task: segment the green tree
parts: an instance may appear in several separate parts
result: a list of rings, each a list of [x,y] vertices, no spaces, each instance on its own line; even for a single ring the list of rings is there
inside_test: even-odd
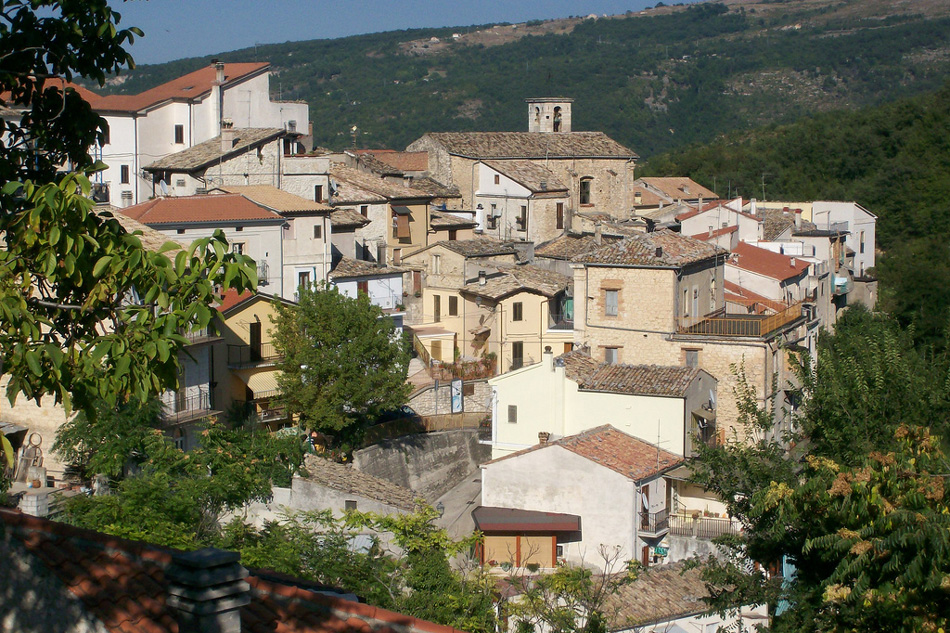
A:
[[[282,358],[278,366],[282,373],[277,381],[290,412],[301,415],[302,425],[351,438],[370,420],[379,413],[406,404],[410,387],[405,381],[409,358],[406,345],[395,335],[391,320],[384,318],[380,308],[371,304],[367,295],[361,292],[356,299],[345,297],[335,287],[319,290],[300,287],[298,305],[278,306],[279,311],[273,341]]]
[[[101,400],[111,406],[130,397],[140,401],[176,385],[178,354],[187,341],[182,335],[188,329],[205,327],[211,321],[215,284],[242,289],[257,284],[253,261],[230,253],[222,234],[193,243],[187,250],[169,243],[161,252],[150,252],[107,213],[94,213],[88,174],[99,168],[87,154],[91,144],[103,140],[108,126],[68,82],[82,77],[102,84],[107,76],[133,64],[123,46],[141,31],[116,28],[121,16],[111,11],[106,1],[12,0],[0,7],[0,94],[5,95],[1,105],[23,113],[19,121],[0,121],[0,229],[4,247],[0,251],[0,349],[4,373],[10,376],[6,394],[12,403],[19,394],[36,399],[49,394],[69,411],[74,405],[93,415],[93,404]],[[78,173],[57,177],[61,165],[69,165]]]

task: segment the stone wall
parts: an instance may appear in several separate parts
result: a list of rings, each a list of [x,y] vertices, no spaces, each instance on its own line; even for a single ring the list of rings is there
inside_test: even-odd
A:
[[[451,413],[451,384],[447,382],[441,382],[435,385],[421,389],[410,398],[409,404],[419,415],[426,416],[441,415]],[[486,378],[477,380],[465,381],[465,385],[472,385],[474,389],[474,394],[463,397],[464,413],[491,413],[490,405],[491,391]]]
[[[480,463],[490,460],[491,446],[479,444],[477,429],[465,429],[407,436],[383,442],[353,453],[354,465],[359,470],[408,488],[432,503],[476,470]]]

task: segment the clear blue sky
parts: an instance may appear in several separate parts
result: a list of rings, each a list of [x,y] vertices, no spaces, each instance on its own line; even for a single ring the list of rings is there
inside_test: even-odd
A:
[[[515,22],[592,14],[618,14],[655,5],[655,0],[422,0],[124,0],[110,3],[122,16],[121,26],[139,26],[146,36],[137,40],[131,50],[138,64],[156,63],[241,49],[259,44],[342,37],[357,34],[413,28],[473,25],[498,22]]]

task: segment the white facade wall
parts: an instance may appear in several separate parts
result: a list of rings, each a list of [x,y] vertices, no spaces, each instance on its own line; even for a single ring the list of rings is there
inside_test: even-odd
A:
[[[846,245],[854,251],[854,275],[863,276],[869,268],[875,267],[876,217],[858,204],[853,202],[837,202],[815,201],[812,208],[813,220],[820,229],[828,229],[833,223],[846,222],[849,233],[846,238]]]
[[[224,118],[232,120],[235,127],[278,127],[288,129],[289,121],[294,121],[298,132],[308,134],[309,110],[307,103],[284,102],[280,101],[276,102],[270,100],[269,73],[263,73],[236,84],[227,86],[224,92]]]
[[[635,483],[620,474],[596,464],[557,445],[552,446],[482,466],[482,502],[484,506],[581,515],[581,541],[564,544],[564,558],[570,563],[596,565],[601,561],[598,552],[601,544],[611,548],[619,545],[621,560],[637,558],[636,535],[636,515],[640,504]]]
[[[283,262],[282,281],[282,297],[292,298],[298,287],[298,273],[304,270],[311,270],[310,280],[318,282],[326,281],[332,259],[330,246],[332,238],[330,221],[328,215],[302,215],[294,217],[285,217],[285,223],[282,229]]]
[[[332,282],[344,296],[357,298],[358,288],[358,282],[366,281],[368,295],[372,304],[384,309],[395,309],[397,305],[403,304],[403,281],[401,273],[393,276],[377,277],[350,278]]]
[[[724,268],[725,281],[734,282],[741,287],[776,301],[798,302],[802,300],[807,289],[807,279],[805,275],[783,281],[730,264],[728,260]]]
[[[724,207],[718,207],[691,217],[681,221],[681,234],[691,236],[709,232],[710,227],[714,230],[723,228],[727,226],[738,226],[738,240],[748,242],[756,242],[759,238],[759,223],[755,218]]]
[[[323,156],[285,156],[281,165],[281,189],[309,200],[315,200],[316,185],[322,186],[324,201],[329,200],[329,178],[330,158]]]

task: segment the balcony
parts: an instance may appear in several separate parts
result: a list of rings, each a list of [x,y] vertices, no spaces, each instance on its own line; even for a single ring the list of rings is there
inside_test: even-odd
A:
[[[832,290],[833,295],[838,296],[846,295],[853,290],[853,282],[851,278],[846,276],[840,276],[836,275],[833,279]]]
[[[742,529],[740,523],[727,517],[714,517],[702,516],[698,511],[690,514],[677,513],[669,517],[669,532],[673,535],[709,540],[728,534],[738,534]]]
[[[250,401],[234,401],[236,405],[243,407],[244,414],[249,418],[253,416],[262,424],[271,425],[284,421],[289,421],[290,416],[286,407],[272,404],[268,398],[263,398]]]
[[[206,388],[202,388],[198,391],[190,393],[183,391],[167,393],[162,397],[162,410],[161,415],[165,426],[170,426],[207,417],[215,412],[211,408],[210,393]]]
[[[195,330],[187,330],[183,329],[178,332],[186,339],[191,346],[192,345],[218,340],[222,338],[210,328],[206,327]]]
[[[228,344],[228,365],[229,369],[238,369],[276,363],[281,357],[275,347],[272,343],[264,343],[257,345],[240,345]]]
[[[707,317],[698,322],[683,324],[682,320],[677,332],[681,334],[720,337],[749,337],[762,338],[803,318],[802,303],[796,303],[775,314],[769,315],[747,314],[723,314],[719,316]]]
[[[669,530],[669,510],[661,510],[663,511],[654,513],[642,511],[639,514],[640,519],[639,528],[639,533],[644,536],[658,536],[665,535]]]

